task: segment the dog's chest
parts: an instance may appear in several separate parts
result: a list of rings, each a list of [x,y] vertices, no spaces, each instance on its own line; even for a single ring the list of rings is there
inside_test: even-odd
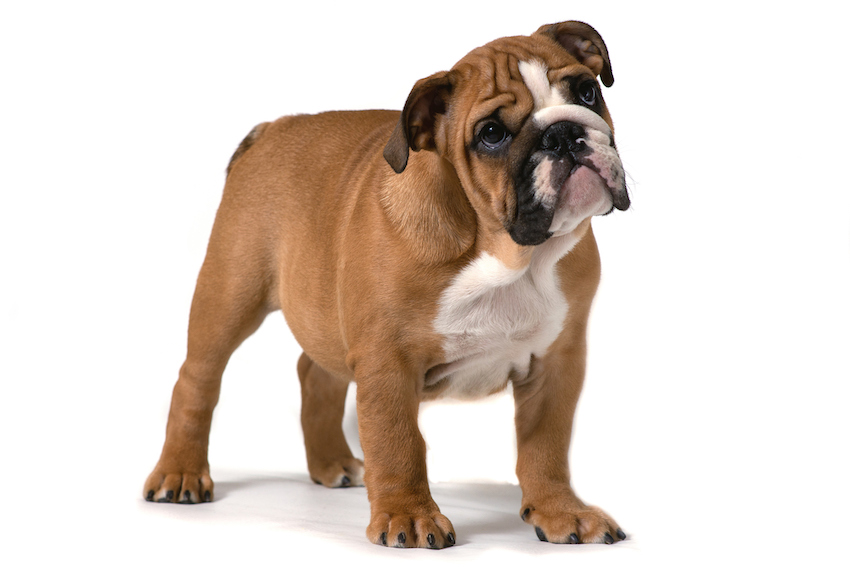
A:
[[[475,398],[485,396],[503,388],[510,377],[523,376],[528,372],[531,356],[542,356],[561,331],[568,307],[560,288],[553,264],[535,269],[511,270],[495,257],[485,253],[463,269],[441,296],[439,312],[434,325],[437,332],[442,335],[446,362],[430,370],[425,379],[426,387],[442,386],[440,395],[461,398]]]

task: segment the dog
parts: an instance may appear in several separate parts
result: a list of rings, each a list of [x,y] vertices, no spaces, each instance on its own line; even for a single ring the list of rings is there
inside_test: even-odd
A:
[[[608,111],[598,82],[610,87],[614,80],[607,48],[600,34],[586,23],[569,21],[544,26],[529,36],[501,38],[470,52],[451,69],[416,81],[401,111],[374,110],[289,116],[255,127],[238,147],[227,169],[226,183],[191,306],[187,354],[174,389],[161,458],[144,485],[144,499],[156,502],[211,502],[214,492],[207,455],[211,417],[219,396],[222,373],[231,354],[272,311],[281,310],[303,352],[297,365],[302,395],[302,424],[310,478],[327,487],[365,486],[372,511],[366,538],[383,546],[445,548],[458,542],[455,530],[431,497],[426,470],[426,447],[416,421],[421,402],[447,397],[473,399],[503,391],[510,383],[516,406],[517,476],[522,490],[521,519],[535,528],[539,540],[558,543],[613,543],[627,536],[608,514],[581,501],[572,490],[567,456],[574,413],[585,374],[587,318],[600,276],[600,261],[590,218],[629,208],[630,201]],[[355,381],[358,424],[364,460],[353,457],[341,427],[347,388]]]

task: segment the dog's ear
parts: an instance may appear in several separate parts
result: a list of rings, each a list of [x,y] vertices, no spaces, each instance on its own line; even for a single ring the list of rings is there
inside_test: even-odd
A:
[[[614,82],[609,55],[605,44],[599,33],[592,27],[585,23],[577,21],[567,21],[543,26],[534,33],[548,36],[560,44],[580,62],[592,70],[596,75],[601,77],[603,84],[607,87],[612,86]]]
[[[402,173],[407,166],[409,151],[430,150],[435,148],[435,128],[438,116],[446,113],[453,84],[453,74],[449,72],[439,72],[429,77],[419,80],[414,86],[409,95],[399,120],[385,147],[383,154],[386,160],[396,173]]]

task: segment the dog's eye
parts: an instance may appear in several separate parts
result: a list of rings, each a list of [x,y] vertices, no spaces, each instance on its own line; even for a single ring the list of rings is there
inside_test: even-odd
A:
[[[577,94],[581,102],[585,105],[591,107],[596,105],[598,98],[598,88],[596,82],[588,81],[579,86]]]
[[[507,130],[501,124],[494,122],[488,122],[482,129],[479,135],[482,144],[487,148],[492,150],[498,148],[507,140],[508,136]]]

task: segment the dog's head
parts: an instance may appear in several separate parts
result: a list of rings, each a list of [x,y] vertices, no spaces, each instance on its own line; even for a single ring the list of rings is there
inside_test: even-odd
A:
[[[630,207],[624,172],[614,143],[613,126],[596,77],[609,87],[614,81],[606,45],[598,33],[587,24],[571,21],[541,27],[532,36],[503,38],[472,51],[449,70],[418,81],[409,95],[400,119],[384,151],[385,159],[398,174],[406,169],[410,151],[432,150],[453,165],[469,200],[479,217],[483,215],[501,224],[518,245],[538,245],[554,235],[570,234],[587,217]]]

